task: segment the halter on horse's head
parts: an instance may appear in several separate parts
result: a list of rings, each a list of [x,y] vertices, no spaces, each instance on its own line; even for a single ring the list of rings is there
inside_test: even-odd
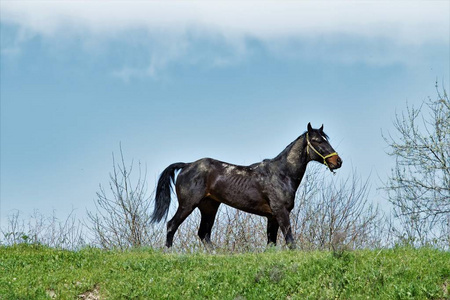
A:
[[[313,129],[310,123],[308,123],[307,132],[306,131],[307,150],[308,154],[312,160],[314,160],[324,164],[333,172],[342,166],[342,160],[329,143],[327,135],[323,132],[323,125],[318,129]],[[311,148],[312,152],[310,150]]]

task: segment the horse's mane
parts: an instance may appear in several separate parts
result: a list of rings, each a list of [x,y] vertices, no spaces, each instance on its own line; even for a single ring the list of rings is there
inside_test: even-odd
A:
[[[297,138],[288,145],[286,146],[284,150],[280,152],[277,156],[272,159],[274,162],[274,160],[278,160],[286,154],[293,146],[298,140],[306,136],[306,133],[309,131],[305,131]],[[330,140],[329,139],[328,135],[324,132],[323,131],[319,133],[328,140]],[[315,129],[312,130],[319,132],[319,130]]]
[[[286,146],[284,150],[280,152],[277,156],[272,159],[273,161],[281,159],[293,146],[299,139],[305,136],[306,132],[305,132],[297,138],[288,145]]]

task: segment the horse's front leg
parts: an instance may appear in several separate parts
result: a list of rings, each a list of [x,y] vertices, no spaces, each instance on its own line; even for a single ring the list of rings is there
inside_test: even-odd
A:
[[[296,247],[292,233],[292,229],[291,227],[289,215],[289,211],[285,208],[282,208],[274,212],[274,215],[282,231],[285,238],[286,243],[290,249],[295,249]]]
[[[277,242],[277,237],[279,226],[278,222],[276,218],[272,216],[273,217],[268,217],[267,230],[268,245],[272,245],[275,246]]]

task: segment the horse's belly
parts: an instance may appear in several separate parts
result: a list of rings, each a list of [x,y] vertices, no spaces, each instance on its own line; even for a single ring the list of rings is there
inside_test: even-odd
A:
[[[244,211],[251,213],[265,216],[272,215],[272,211],[267,201],[263,195],[258,184],[249,179],[243,178],[233,178],[226,180],[220,180],[220,177],[210,188],[209,193],[215,200]]]

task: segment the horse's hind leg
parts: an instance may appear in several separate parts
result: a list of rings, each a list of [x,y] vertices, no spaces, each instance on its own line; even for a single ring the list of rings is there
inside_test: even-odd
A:
[[[198,234],[201,240],[205,245],[208,248],[212,247],[211,238],[211,232],[220,203],[214,200],[208,198],[204,198],[200,203],[198,207],[201,213],[201,220],[199,229]]]
[[[167,224],[167,226],[166,247],[170,248],[172,246],[173,242],[173,238],[178,228],[185,219],[191,214],[195,207],[193,206],[185,206],[179,205],[177,211],[174,216]]]

